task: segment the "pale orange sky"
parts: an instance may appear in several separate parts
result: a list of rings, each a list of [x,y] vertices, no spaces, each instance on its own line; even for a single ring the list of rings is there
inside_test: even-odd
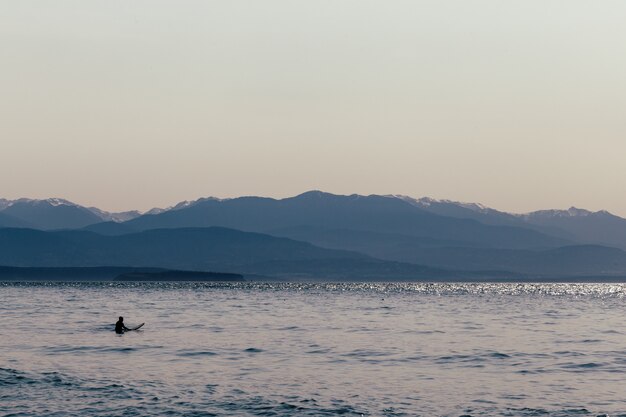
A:
[[[205,196],[231,197],[240,195],[289,196],[314,188],[337,193],[402,194],[478,202],[504,210],[522,212],[542,208],[566,208],[572,205],[626,215],[626,24],[626,1],[552,1],[287,0],[207,1],[109,0],[105,2],[24,0],[0,2],[0,197],[61,197],[110,210],[147,209]]]

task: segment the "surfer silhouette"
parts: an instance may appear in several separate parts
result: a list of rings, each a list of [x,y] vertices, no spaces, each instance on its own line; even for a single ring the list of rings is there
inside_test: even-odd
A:
[[[125,332],[123,331],[127,331],[131,330],[124,325],[123,320],[124,320],[123,317],[120,316],[118,320],[115,325],[115,332],[118,334],[122,334]]]

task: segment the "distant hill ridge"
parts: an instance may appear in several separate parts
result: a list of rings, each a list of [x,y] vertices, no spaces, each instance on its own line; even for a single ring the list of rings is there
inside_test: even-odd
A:
[[[329,229],[343,229],[387,233],[394,233],[477,244],[487,247],[528,248],[538,248],[555,247],[573,242],[561,237],[556,237],[528,228],[506,225],[495,225],[485,224],[473,219],[448,216],[430,212],[398,198],[378,195],[364,196],[357,195],[343,196],[313,191],[294,197],[282,199],[255,197],[243,197],[225,200],[207,199],[195,202],[183,208],[138,217],[123,223],[123,227],[112,225],[100,225],[87,228],[99,233],[115,234],[160,228],[201,227],[217,226],[271,234],[278,230],[304,226]]]
[[[214,227],[207,228],[156,229],[118,236],[106,236],[84,231],[41,231],[29,229],[0,228],[0,265],[15,267],[69,267],[76,268],[114,266],[202,271],[223,271],[276,278],[361,280],[384,279],[402,280],[510,276],[515,274],[449,271],[412,264],[379,260],[360,253],[322,248],[308,243],[256,233]]]
[[[360,252],[320,247],[311,243],[261,234],[216,227],[203,228],[156,229],[116,236],[107,236],[85,231],[42,231],[30,229],[0,228],[0,265],[13,267],[64,268],[92,268],[97,267],[154,268],[199,271],[223,271],[247,275],[292,280],[429,280],[520,280],[591,276],[612,280],[619,276],[626,276],[626,252],[619,249],[589,245],[571,246],[542,250],[502,249],[442,246],[441,242],[418,239],[417,243],[410,236],[406,247],[385,252],[385,240],[388,236],[365,233],[365,239],[354,239],[363,244],[363,253],[381,250],[378,257],[366,255]],[[162,279],[166,276],[136,276],[136,279]],[[399,236],[391,235],[392,242]]]
[[[464,246],[479,246],[495,248],[546,248],[572,244],[598,244],[626,249],[626,220],[605,211],[594,212],[573,208],[566,210],[543,210],[525,214],[515,214],[499,211],[480,204],[393,195],[338,195],[316,191],[310,191],[294,197],[279,199],[260,197],[243,197],[227,199],[208,197],[179,203],[166,209],[153,209],[143,214],[138,211],[112,213],[93,207],[85,207],[60,198],[41,200],[24,199],[14,200],[0,199],[0,227],[26,227],[44,230],[83,229],[114,235],[158,228],[199,227],[218,226],[281,235],[285,230],[304,226],[325,229],[336,229],[407,235],[455,242]]]

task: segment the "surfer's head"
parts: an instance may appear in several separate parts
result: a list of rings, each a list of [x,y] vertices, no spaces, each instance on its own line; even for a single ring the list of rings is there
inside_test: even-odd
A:
[[[119,318],[120,323],[121,322],[123,322],[123,318],[121,315]]]

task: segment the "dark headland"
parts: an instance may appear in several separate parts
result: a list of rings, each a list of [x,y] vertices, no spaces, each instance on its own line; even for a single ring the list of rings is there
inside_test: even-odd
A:
[[[172,270],[157,268],[113,267],[22,267],[0,266],[0,280],[11,281],[26,281],[30,280],[37,281],[43,280],[56,281],[226,281],[233,282],[246,281],[241,274],[232,273]]]
[[[114,281],[216,281],[239,282],[244,281],[243,275],[232,273],[209,272],[195,271],[178,271],[168,270],[170,271],[150,272],[133,272],[122,274],[116,277]]]

